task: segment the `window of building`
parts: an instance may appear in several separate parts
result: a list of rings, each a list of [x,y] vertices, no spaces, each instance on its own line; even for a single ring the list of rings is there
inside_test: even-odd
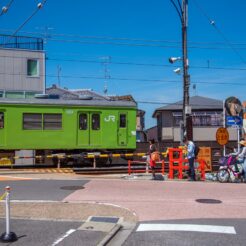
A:
[[[24,92],[16,91],[6,91],[5,93],[5,97],[8,98],[16,99],[20,98],[24,98]]]
[[[27,76],[34,77],[38,77],[39,75],[39,63],[37,59],[28,59],[27,62]]]
[[[4,113],[2,112],[0,112],[0,129],[4,128]]]
[[[36,113],[24,113],[23,116],[23,129],[26,130],[42,130],[42,114]]]
[[[92,130],[100,130],[100,114],[92,114]]]
[[[0,91],[0,98],[4,97],[4,92],[2,91]]]
[[[82,130],[87,130],[87,125],[88,119],[87,118],[87,114],[83,113],[82,112],[79,116],[79,129]]]
[[[126,128],[126,114],[120,114],[120,123],[119,127],[122,128]]]
[[[62,115],[60,114],[44,114],[43,117],[43,129],[46,130],[58,130],[62,129]]]
[[[193,112],[192,115],[192,120],[193,126],[221,126],[223,122],[223,116],[221,112],[215,112],[217,111],[211,112],[206,112],[200,111],[202,112]],[[180,122],[182,121],[182,113],[180,112],[177,112],[173,113],[174,126],[180,126]]]

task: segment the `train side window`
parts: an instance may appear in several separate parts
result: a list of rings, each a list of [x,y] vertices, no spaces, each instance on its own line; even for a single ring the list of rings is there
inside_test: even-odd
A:
[[[62,114],[44,114],[43,117],[43,128],[46,130],[58,130],[62,129]]]
[[[36,113],[24,113],[23,116],[23,129],[26,130],[42,130],[42,114]]]
[[[4,113],[2,112],[0,112],[0,129],[4,128]]]
[[[88,121],[87,114],[83,113],[82,112],[79,116],[79,129],[82,130],[87,130],[87,123]]]
[[[100,114],[92,114],[92,130],[100,130]]]
[[[120,126],[118,127],[122,128],[126,128],[126,114],[120,114]]]

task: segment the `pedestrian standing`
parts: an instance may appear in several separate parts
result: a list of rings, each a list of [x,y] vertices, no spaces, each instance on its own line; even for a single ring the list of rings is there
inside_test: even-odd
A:
[[[156,162],[154,156],[153,157],[154,152],[158,151],[157,150],[156,148],[154,139],[153,139],[149,141],[149,153],[148,151],[149,157],[149,162],[152,173],[152,179],[155,179],[156,178],[155,174],[155,170]]]
[[[187,157],[189,164],[189,181],[196,181],[195,169],[194,166],[195,154],[194,152],[195,148],[195,144],[186,137],[183,138],[183,143],[185,144],[187,152]]]

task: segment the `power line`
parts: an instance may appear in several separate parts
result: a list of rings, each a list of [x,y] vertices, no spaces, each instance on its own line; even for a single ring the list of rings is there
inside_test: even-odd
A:
[[[159,67],[162,68],[166,67],[171,68],[176,67],[172,65],[162,64],[152,63],[148,63],[128,62],[116,62],[111,60],[109,64],[120,65],[139,66]],[[58,58],[54,57],[54,58],[48,56],[44,58],[39,58],[39,60],[54,61],[72,62],[79,63],[85,63],[100,64],[103,62],[96,60],[92,60],[76,59]],[[199,69],[218,70],[223,70],[242,71],[246,71],[246,68],[242,68],[234,67],[236,68],[230,67],[223,67],[203,66],[192,66],[192,65],[188,67],[191,69]],[[23,59],[23,57],[6,55],[1,55],[1,58],[8,58]]]
[[[171,80],[153,79],[140,78],[120,77],[110,77],[110,80],[124,81],[128,81],[147,82],[152,82],[171,83],[181,83],[182,81],[175,80]],[[60,78],[71,79],[87,79],[100,80],[104,81],[104,76],[90,76],[92,75],[85,76],[81,75],[77,76],[71,75],[60,75]],[[214,84],[221,85],[235,85],[246,86],[246,83],[235,83],[237,82],[230,83],[224,82],[204,81],[196,81],[191,84],[209,84],[216,85]],[[26,76],[26,74],[16,73],[0,73],[0,75],[6,75],[19,76],[21,75]],[[43,75],[45,74],[40,74],[39,77],[46,77],[44,76],[51,78],[57,78],[57,75],[55,74],[51,74]]]
[[[176,66],[171,65],[154,63],[149,63],[129,62],[116,62],[111,60],[110,63],[111,64],[115,65],[138,66],[157,67],[163,68],[164,67],[168,67],[172,68]],[[47,56],[49,57],[43,58],[39,58],[40,61],[44,60],[49,61],[59,61],[68,62],[83,63],[102,64],[102,62],[97,60],[90,60],[76,59],[58,58],[54,57],[54,58]],[[230,67],[223,67],[203,66],[189,66],[190,69],[202,69],[215,70],[242,71],[246,71],[246,68]],[[1,58],[8,58],[23,59],[23,57],[14,56],[6,55],[1,55]]]
[[[204,10],[198,3],[196,0],[193,0],[195,4],[197,7],[207,19],[209,21],[210,25],[212,25],[219,34],[224,40],[225,42],[233,51],[240,59],[242,62],[246,64],[246,62],[244,58],[242,56],[237,50],[230,42],[223,33],[218,27],[215,22],[215,21],[210,18],[209,16]]]
[[[127,38],[121,38],[102,36],[86,36],[67,34],[52,34],[53,37],[71,37],[76,39],[56,39],[49,37],[47,38],[47,34],[43,33],[35,32],[26,32],[22,31],[22,33],[24,33],[32,35],[38,35],[45,36],[46,34],[46,39],[48,39],[51,41],[58,42],[66,42],[77,43],[88,44],[109,45],[128,46],[149,47],[172,48],[180,48],[180,42],[178,41],[164,40],[149,40],[145,39]],[[220,46],[226,43],[214,42],[189,42],[189,48],[198,49],[226,49],[230,48]],[[100,40],[123,41],[130,41],[134,42],[139,41],[146,42],[148,43],[130,43],[125,42],[121,43],[117,42],[101,41],[89,41],[89,40],[90,39]],[[239,45],[240,46],[246,46],[246,43],[234,43],[233,46]],[[237,49],[246,49],[246,47],[237,47]],[[5,31],[9,31],[11,30],[1,29],[0,30]],[[166,43],[170,45],[165,45],[162,43]],[[219,45],[217,46],[209,46],[211,45]],[[82,41],[87,39],[88,41]],[[156,43],[161,43],[159,44],[154,44]],[[208,46],[203,46],[206,45]]]
[[[0,15],[0,16],[8,12],[8,11],[12,4],[14,0],[10,0],[8,4],[6,6],[2,7],[2,9]]]
[[[27,24],[34,15],[36,15],[36,14],[44,5],[47,1],[48,0],[44,0],[40,3],[38,3],[37,7],[31,15],[17,28],[11,36],[12,37],[16,35],[23,27],[23,26]]]

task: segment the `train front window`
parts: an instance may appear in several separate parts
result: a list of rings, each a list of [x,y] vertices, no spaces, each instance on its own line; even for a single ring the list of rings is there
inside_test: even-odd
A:
[[[23,116],[23,129],[26,130],[42,130],[42,114],[38,113],[24,113]]]
[[[120,114],[120,128],[126,128],[126,114]]]
[[[62,129],[62,115],[60,114],[44,114],[43,117],[43,128],[46,130],[58,130]]]
[[[98,114],[92,114],[92,130],[100,130],[100,115]]]
[[[87,114],[82,113],[82,114],[79,115],[79,129],[82,130],[87,130],[87,125],[88,119],[87,118]]]
[[[4,113],[2,112],[0,112],[0,129],[4,128]]]

